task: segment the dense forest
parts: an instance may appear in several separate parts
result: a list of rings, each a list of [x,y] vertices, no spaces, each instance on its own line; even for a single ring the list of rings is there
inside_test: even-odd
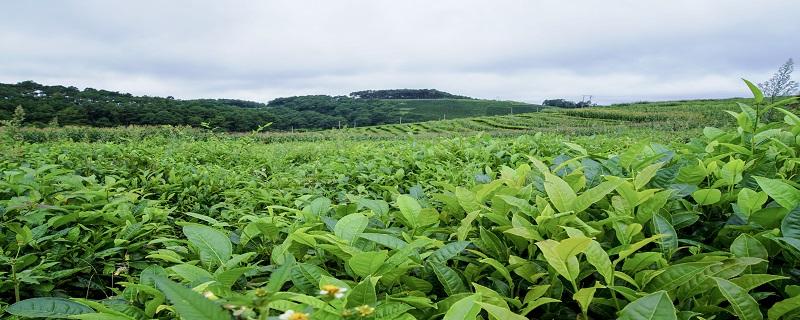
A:
[[[350,97],[362,99],[474,99],[469,97],[451,94],[434,89],[391,89],[387,90],[369,90],[353,92],[349,94]]]
[[[377,100],[364,100],[347,97],[311,96],[274,99],[268,104],[249,101],[226,99],[209,99],[183,100],[166,97],[135,96],[130,94],[89,88],[82,90],[75,87],[47,86],[30,81],[13,84],[0,84],[0,120],[9,119],[17,105],[25,109],[25,124],[37,126],[54,125],[86,125],[104,127],[131,125],[179,125],[200,126],[204,124],[230,131],[251,131],[271,122],[270,129],[282,130],[299,129],[322,129],[343,126],[363,126],[398,122],[401,116],[410,122],[423,116],[413,114],[404,114],[388,102]]]

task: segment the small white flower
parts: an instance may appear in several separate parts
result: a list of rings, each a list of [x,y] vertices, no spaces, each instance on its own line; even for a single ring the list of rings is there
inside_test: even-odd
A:
[[[347,288],[342,287],[338,287],[334,285],[323,285],[320,291],[320,295],[326,295],[339,299],[343,298],[345,296],[344,292],[346,292]]]
[[[288,310],[282,314],[278,317],[281,320],[306,320],[310,319],[308,314],[306,313],[300,312],[296,312],[293,310]]]

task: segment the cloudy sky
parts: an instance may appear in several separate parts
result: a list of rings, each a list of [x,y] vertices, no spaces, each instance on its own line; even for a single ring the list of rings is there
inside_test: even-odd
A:
[[[578,100],[583,95],[593,95],[601,103],[638,100],[746,96],[740,76],[757,81],[766,79],[790,56],[800,60],[800,1],[795,0],[561,1],[468,1],[464,0],[412,1],[301,1],[294,1],[48,1],[3,1],[0,5],[0,82],[13,83],[25,80],[161,96],[171,95],[180,98],[237,98],[264,101],[281,96],[311,94],[346,94],[355,90],[389,88],[433,88],[469,96],[539,102],[545,98],[563,97]]]

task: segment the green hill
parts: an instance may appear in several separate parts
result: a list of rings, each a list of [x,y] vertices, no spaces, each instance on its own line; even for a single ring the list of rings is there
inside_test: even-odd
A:
[[[512,106],[522,112],[535,111],[537,107],[513,102],[478,100],[430,89],[363,90],[358,96],[339,96],[315,95],[279,98],[267,103],[229,99],[201,99],[185,100],[166,97],[135,96],[131,94],[90,88],[81,90],[75,87],[51,86],[26,81],[15,84],[0,84],[0,120],[9,120],[19,105],[25,110],[24,125],[39,127],[62,125],[109,127],[137,125],[164,125],[220,128],[225,131],[238,132],[255,130],[267,124],[268,131],[312,131],[334,128],[414,122],[511,113]],[[401,100],[369,98],[363,97],[403,97]],[[413,97],[435,97],[433,100],[414,100]]]

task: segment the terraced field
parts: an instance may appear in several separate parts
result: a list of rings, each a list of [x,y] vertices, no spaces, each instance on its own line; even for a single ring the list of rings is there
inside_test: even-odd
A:
[[[725,126],[731,123],[722,110],[735,110],[737,99],[725,100],[701,100],[626,104],[580,109],[561,109],[553,108],[538,112],[522,113],[483,117],[473,117],[457,119],[351,128],[342,131],[350,134],[386,137],[410,135],[458,135],[475,132],[483,132],[493,135],[503,135],[542,132],[552,132],[576,135],[607,134],[633,129],[652,129],[683,132],[708,126]]]

